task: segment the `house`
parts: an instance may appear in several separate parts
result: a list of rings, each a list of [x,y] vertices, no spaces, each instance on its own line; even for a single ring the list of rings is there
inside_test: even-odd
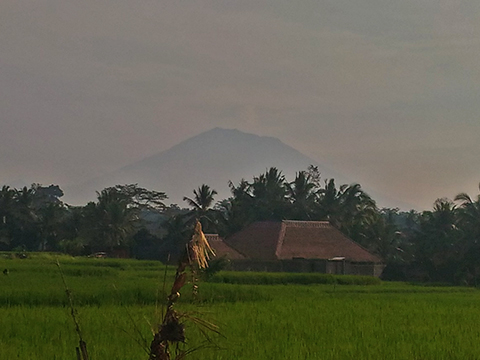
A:
[[[212,247],[229,258],[233,270],[272,271],[299,272],[318,272],[334,274],[348,274],[380,276],[384,266],[381,259],[347,237],[327,221],[297,221],[285,220],[280,222],[269,221],[253,223],[237,233],[222,241],[218,236],[214,241]],[[228,257],[231,253],[233,257]]]
[[[204,234],[209,244],[215,253],[215,258],[219,258],[224,257],[230,260],[245,260],[247,256],[245,256],[229,246],[218,234]]]

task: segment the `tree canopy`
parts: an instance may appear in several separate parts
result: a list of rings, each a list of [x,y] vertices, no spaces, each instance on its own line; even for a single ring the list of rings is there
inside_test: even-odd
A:
[[[317,168],[312,166],[305,170],[297,172],[294,179],[288,180],[280,170],[273,167],[249,180],[243,178],[238,182],[229,181],[230,198],[216,200],[217,191],[205,183],[193,190],[193,196],[184,196],[188,208],[164,204],[168,197],[164,192],[145,189],[135,184],[116,185],[97,192],[97,199],[83,206],[71,206],[62,202],[63,191],[56,185],[43,186],[36,184],[18,189],[4,185],[0,189],[0,250],[29,251],[62,251],[77,255],[100,251],[113,251],[123,249],[137,256],[166,259],[169,255],[174,255],[190,236],[194,220],[199,219],[206,231],[227,237],[256,221],[304,220],[309,221],[328,221],[359,244],[383,258],[388,263],[383,275],[387,278],[402,280],[436,281],[474,285],[480,280],[480,193],[473,197],[465,193],[459,193],[454,199],[440,198],[432,206],[431,210],[421,212],[378,208],[375,201],[357,183],[337,185],[334,179],[322,179]]]

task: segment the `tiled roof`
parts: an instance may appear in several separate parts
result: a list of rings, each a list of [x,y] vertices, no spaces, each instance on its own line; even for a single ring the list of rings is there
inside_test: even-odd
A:
[[[351,240],[327,222],[321,221],[294,221],[286,220],[281,222],[259,222],[252,224],[243,230],[227,239],[227,243],[251,259],[266,260],[302,258],[309,259],[329,259],[343,256],[346,260],[358,262],[381,262],[382,260]]]
[[[279,234],[282,227],[282,222],[257,222],[248,226],[241,231],[225,239],[226,243],[243,254],[249,259],[264,260],[276,260],[276,248],[279,241]]]
[[[205,236],[210,245],[215,252],[215,257],[219,258],[224,256],[231,260],[245,259],[246,257],[226,244],[221,237],[217,234],[205,234]]]

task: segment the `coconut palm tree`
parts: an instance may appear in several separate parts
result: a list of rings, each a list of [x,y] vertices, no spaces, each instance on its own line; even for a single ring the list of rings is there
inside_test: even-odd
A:
[[[318,198],[318,192],[319,190],[314,182],[312,182],[311,175],[304,171],[300,171],[296,176],[294,181],[286,184],[287,191],[287,195],[291,203],[290,215],[289,218],[293,220],[312,220],[315,215],[315,210]]]
[[[251,193],[253,200],[253,208],[255,219],[260,221],[265,220],[281,220],[288,217],[288,213],[289,201],[287,197],[287,190],[285,178],[281,171],[274,167],[272,167],[258,177],[254,177],[253,181],[250,185]]]
[[[196,219],[200,221],[202,225],[206,232],[211,232],[215,230],[216,216],[216,210],[212,209],[211,208],[214,203],[214,198],[218,191],[210,188],[207,184],[203,184],[192,192],[194,193],[194,198],[184,197],[183,200],[185,201],[193,208],[190,213],[191,219]]]
[[[367,228],[371,219],[375,217],[378,212],[375,201],[366,193],[363,190],[359,184],[354,184],[350,185],[342,185],[340,189],[340,212],[337,219],[340,223],[341,228],[344,232],[355,240],[359,241],[359,235],[366,226]]]
[[[319,197],[317,201],[318,217],[323,220],[329,220],[333,225],[338,225],[340,224],[335,224],[335,220],[339,215],[341,207],[340,192],[336,187],[334,179],[325,180],[324,188],[319,190]]]
[[[232,195],[233,196],[218,203],[216,207],[219,221],[218,231],[221,236],[226,237],[240,230],[245,226],[255,220],[253,201],[254,201],[251,191],[251,185],[244,179],[242,179],[237,186],[231,180],[228,184]]]
[[[459,229],[462,233],[462,243],[464,256],[463,261],[463,271],[464,281],[470,284],[477,284],[480,279],[480,199],[480,195],[472,199],[467,193],[461,193],[455,197],[455,201],[460,203],[458,211],[458,225]]]
[[[117,247],[124,247],[133,234],[139,221],[139,209],[132,205],[130,198],[116,188],[107,188],[98,193],[97,191],[97,203],[89,203],[85,208],[87,221],[91,221],[93,225],[91,235],[95,247],[102,247],[106,250],[112,250]]]
[[[460,203],[459,220],[462,227],[467,233],[471,241],[480,241],[480,193],[476,199],[472,199],[467,193],[461,193],[456,196],[454,200]],[[480,183],[479,188],[480,190]]]
[[[67,210],[62,204],[51,202],[45,204],[37,210],[39,232],[41,239],[40,246],[40,250],[44,251],[47,250],[58,250],[58,245],[60,240],[61,225]]]
[[[334,179],[331,179],[325,182],[324,188],[319,190],[318,207],[318,216],[320,219],[327,220],[332,224],[354,240],[360,242],[364,239],[361,234],[365,232],[370,222],[371,224],[378,212],[375,202],[367,193],[365,193],[359,184],[343,185],[337,190]]]
[[[416,262],[428,273],[430,280],[439,281],[454,281],[454,275],[458,268],[458,264],[463,257],[462,234],[458,227],[457,209],[454,203],[450,200],[445,198],[436,199],[432,211],[425,211],[421,214],[419,222],[419,228],[414,238],[415,256]]]
[[[387,263],[398,263],[402,258],[404,251],[401,247],[403,238],[403,235],[390,217],[386,216],[382,213],[377,213],[373,216],[369,216],[366,220],[367,223],[360,234],[360,238],[364,238],[359,242],[362,244],[374,253],[378,255]]]
[[[193,191],[194,195],[194,198],[184,197],[183,200],[185,201],[196,210],[204,214],[212,205],[214,201],[214,196],[218,193],[212,189],[208,185],[204,184],[197,189]]]

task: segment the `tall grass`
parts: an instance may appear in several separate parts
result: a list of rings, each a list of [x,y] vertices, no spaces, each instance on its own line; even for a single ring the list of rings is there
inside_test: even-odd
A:
[[[382,282],[378,278],[369,276],[360,276],[338,275],[315,273],[277,273],[255,272],[243,272],[223,271],[212,276],[209,280],[211,282],[235,284],[254,284],[261,285],[284,284],[301,284],[305,285],[312,284],[328,284],[351,285],[378,285]]]
[[[185,291],[177,305],[181,311],[195,311],[218,325],[226,339],[220,341],[221,351],[203,350],[194,354],[195,359],[231,359],[248,360],[285,359],[321,359],[326,360],[363,359],[480,359],[480,292],[473,288],[439,287],[427,287],[401,283],[383,283],[372,286],[358,285],[276,283],[272,280],[269,285],[210,283],[203,283],[199,289],[199,303],[193,303]],[[154,262],[100,259],[62,259],[62,264],[68,284],[78,305],[78,314],[91,359],[141,359],[147,357],[137,342],[139,335],[135,332],[131,322],[136,324],[145,338],[151,338],[150,326],[164,267]],[[31,360],[75,359],[74,349],[78,342],[70,317],[60,276],[51,259],[0,259],[0,268],[10,268],[9,276],[0,275],[0,360],[27,358]],[[187,329],[189,346],[202,342],[201,334],[193,327]],[[169,268],[167,280],[171,283],[174,271]],[[278,278],[279,274],[262,274],[266,278]],[[239,274],[251,279],[248,274]]]

